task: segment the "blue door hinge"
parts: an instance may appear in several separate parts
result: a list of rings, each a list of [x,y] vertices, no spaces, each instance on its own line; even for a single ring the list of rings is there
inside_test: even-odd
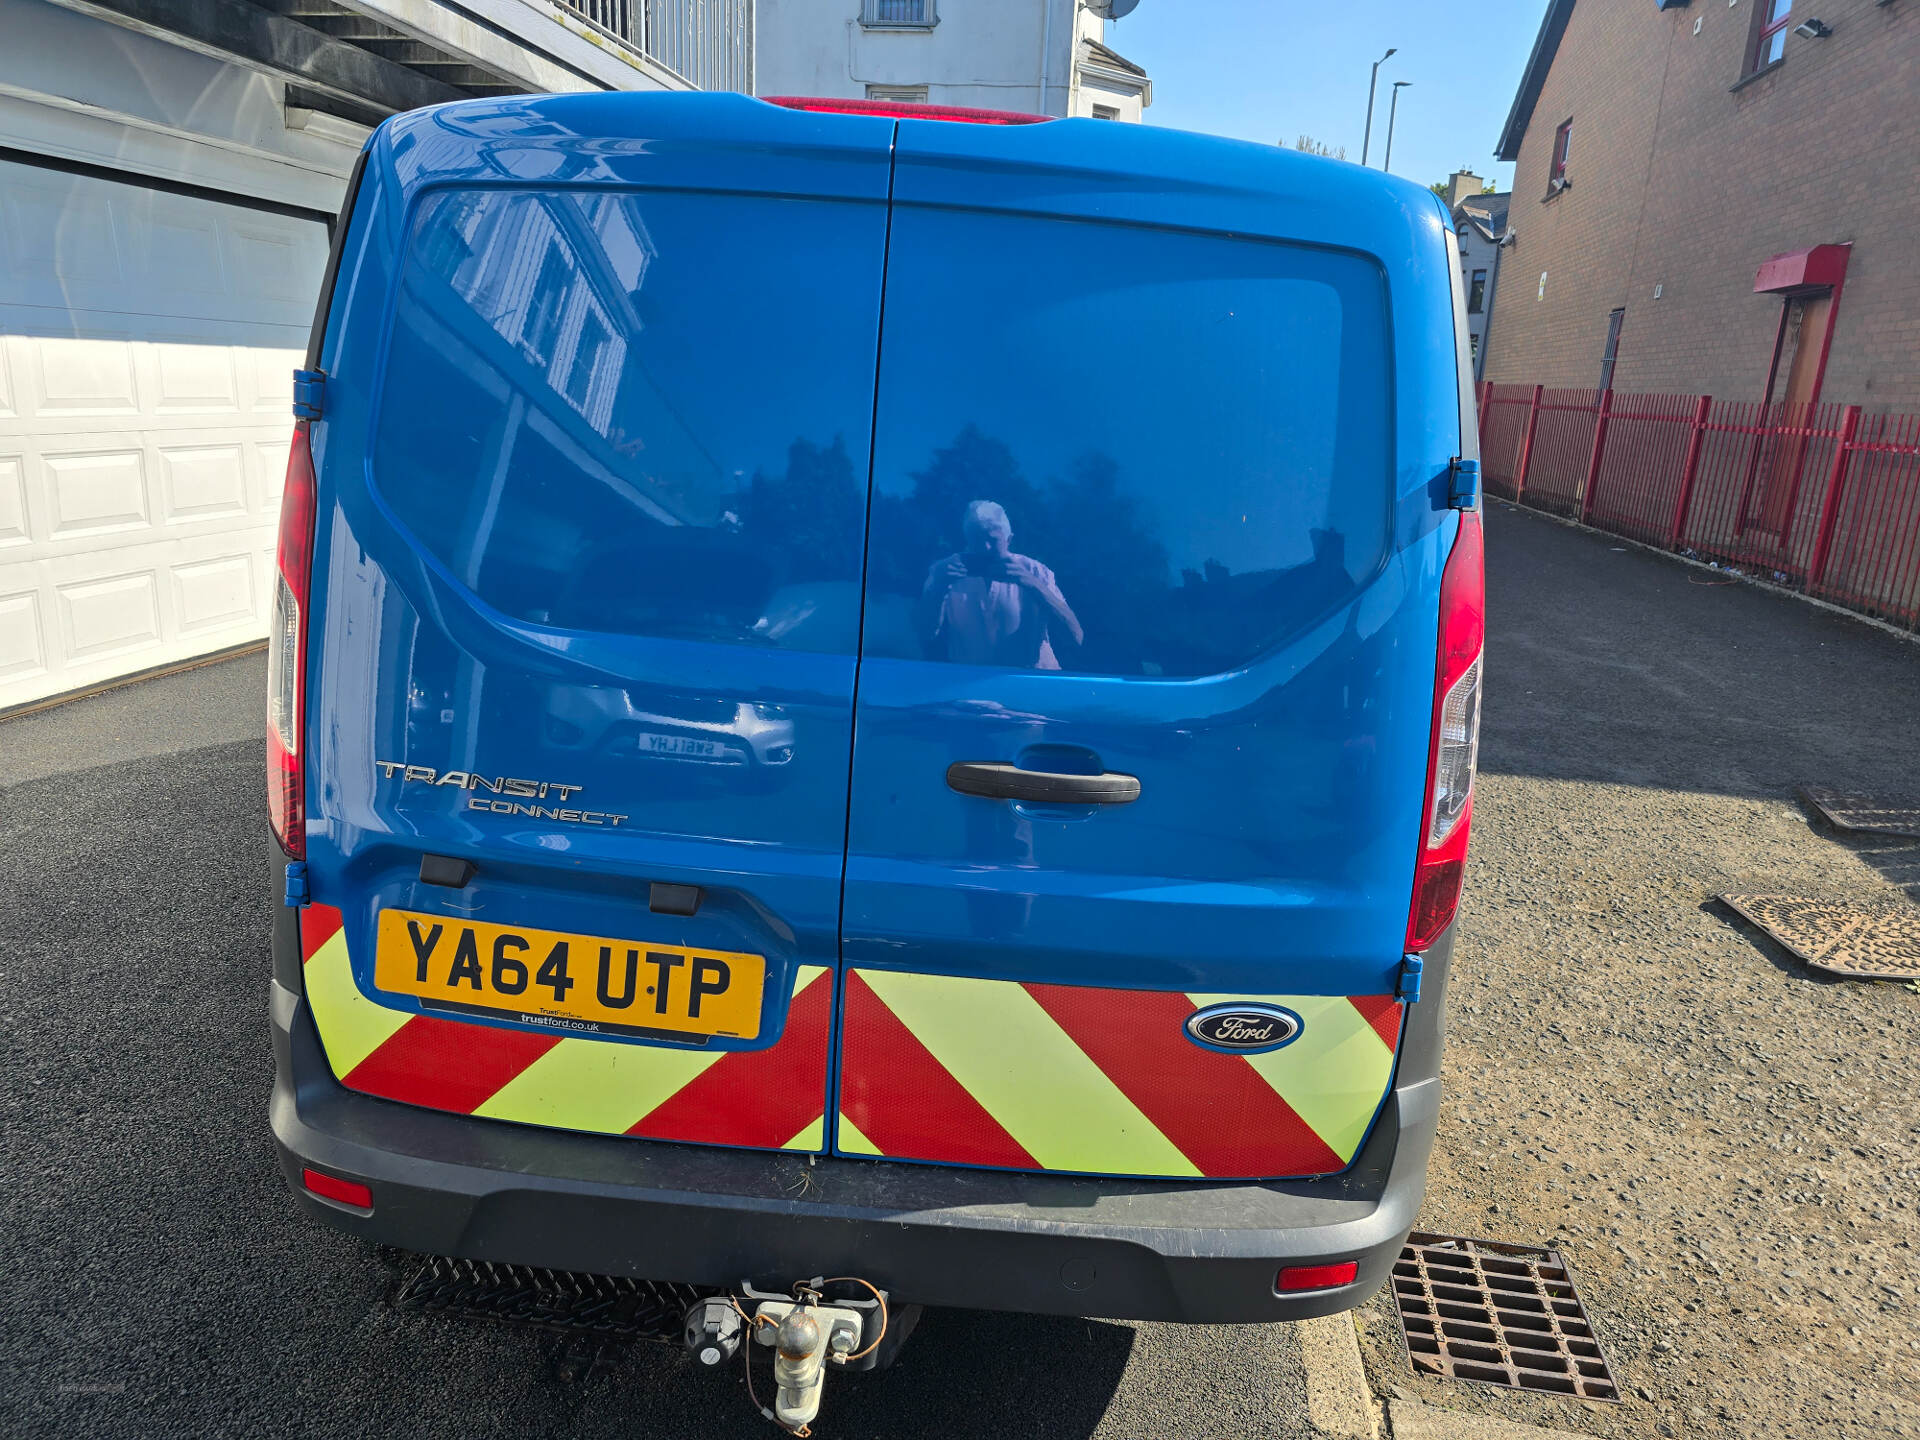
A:
[[[1421,985],[1424,963],[1421,955],[1404,955],[1400,968],[1396,995],[1410,1005],[1419,1001],[1421,992]]]
[[[318,370],[298,369],[294,372],[292,413],[298,418],[311,420],[320,418],[322,414],[326,374]]]
[[[284,904],[288,907],[296,908],[308,905],[310,898],[307,869],[305,862],[293,861],[286,864]]]
[[[1479,461],[1472,459],[1456,458],[1450,462],[1449,506],[1459,509],[1472,509],[1478,503],[1480,488]]]

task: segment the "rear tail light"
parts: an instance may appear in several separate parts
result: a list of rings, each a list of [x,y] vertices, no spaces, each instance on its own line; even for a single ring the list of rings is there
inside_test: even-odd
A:
[[[1276,1281],[1276,1288],[1281,1294],[1341,1287],[1353,1283],[1357,1276],[1357,1261],[1350,1260],[1336,1264],[1288,1267],[1279,1270]]]
[[[1028,113],[971,107],[938,106],[912,102],[797,96],[767,96],[762,98],[768,103],[796,110],[829,113],[874,115],[992,125],[1020,125],[1046,122],[1055,117]]]
[[[1477,511],[1465,511],[1441,581],[1438,659],[1421,847],[1417,863],[1406,945],[1414,953],[1430,947],[1454,917],[1458,905],[1471,823],[1471,804],[1477,757],[1485,614],[1482,521]]]
[[[373,1197],[370,1188],[362,1183],[347,1180],[302,1167],[302,1186],[314,1195],[343,1204],[370,1211],[373,1207]]]
[[[296,423],[281,503],[276,582],[268,637],[267,783],[270,820],[282,849],[296,860],[304,857],[304,767],[303,763],[306,644],[305,611],[309,595],[316,499],[308,423]]]

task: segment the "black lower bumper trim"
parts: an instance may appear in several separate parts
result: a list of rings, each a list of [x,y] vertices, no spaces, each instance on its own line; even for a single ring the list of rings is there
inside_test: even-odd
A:
[[[1412,1011],[1395,1087],[1354,1166],[1338,1177],[1307,1182],[1132,1181],[949,1168],[720,1149],[562,1132],[419,1109],[350,1092],[333,1080],[304,1004],[279,982],[271,992],[277,1068],[270,1114],[281,1165],[298,1201],[319,1219],[372,1241],[424,1253],[692,1285],[787,1287],[806,1276],[858,1274],[907,1303],[1129,1319],[1232,1323],[1296,1319],[1351,1309],[1383,1284],[1419,1208],[1439,1104],[1440,1020],[1448,945],[1430,952],[1426,995]],[[1357,1261],[1357,1281],[1339,1289],[1281,1296],[1273,1288],[1279,1267]],[[376,1201],[367,1215],[310,1196],[299,1182],[303,1165],[368,1184]]]

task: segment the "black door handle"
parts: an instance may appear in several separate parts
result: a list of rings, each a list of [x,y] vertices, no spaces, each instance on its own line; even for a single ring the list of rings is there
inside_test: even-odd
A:
[[[946,777],[949,787],[959,793],[983,797],[1065,804],[1127,804],[1138,798],[1142,789],[1137,777],[1123,773],[1081,774],[1025,770],[1006,763],[980,762],[955,762],[948,767]]]

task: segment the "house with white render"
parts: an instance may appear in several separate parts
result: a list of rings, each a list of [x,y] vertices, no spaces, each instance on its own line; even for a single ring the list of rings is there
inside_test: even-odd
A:
[[[1149,75],[1108,43],[1108,26],[1134,8],[1134,0],[757,0],[755,82],[756,94],[858,98],[1021,111],[1058,117],[1075,116],[1139,122],[1153,95]]]

